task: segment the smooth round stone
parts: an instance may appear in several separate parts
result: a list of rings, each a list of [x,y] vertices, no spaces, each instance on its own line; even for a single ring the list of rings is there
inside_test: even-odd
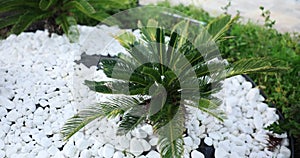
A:
[[[209,146],[211,146],[213,144],[213,140],[209,137],[207,137],[204,139],[204,143],[208,145]]]
[[[39,151],[37,156],[35,157],[38,158],[49,158],[50,156],[47,151],[43,150],[42,150],[40,151]]]
[[[92,152],[87,149],[85,149],[81,151],[80,154],[80,158],[91,158],[92,156]]]
[[[41,139],[41,145],[46,148],[48,148],[51,144],[52,146],[52,142],[51,139],[47,138],[48,137],[44,137],[42,138]]]
[[[110,158],[114,155],[115,149],[114,148],[111,144],[107,144],[103,147],[103,151],[102,152],[104,157],[106,158]]]
[[[59,149],[53,145],[49,148],[48,148],[47,152],[51,155],[53,156],[54,155],[58,152],[59,152]]]
[[[3,149],[4,149],[5,145],[4,141],[0,139],[0,150]]]
[[[191,153],[191,158],[205,158],[205,156],[200,152],[196,150],[193,150]]]
[[[158,141],[158,138],[155,137],[153,138],[149,141],[150,145],[154,146],[157,145]]]
[[[125,148],[123,149],[129,148],[130,144],[130,140],[126,137],[124,136],[122,136],[118,138],[118,140],[119,144],[123,147],[121,148]]]
[[[12,121],[16,122],[16,121],[20,116],[20,114],[14,109],[9,112],[8,113],[6,117],[8,120],[8,121]]]
[[[149,151],[151,148],[151,146],[146,140],[142,139],[140,141],[142,144],[144,152],[145,151]]]
[[[114,153],[113,158],[124,158],[124,154],[122,152],[118,151]]]
[[[16,106],[14,102],[11,101],[7,98],[0,96],[0,105],[4,106],[6,109],[12,109],[16,107],[14,106]]]
[[[7,109],[3,107],[0,107],[0,118],[5,117],[3,116],[7,115]]]
[[[151,151],[145,156],[148,158],[159,158],[160,156],[161,155],[157,152],[152,150],[153,151]]]
[[[144,150],[143,147],[142,143],[138,140],[134,138],[130,141],[130,152],[134,154],[136,156],[140,155],[143,151]]]
[[[153,135],[153,127],[150,125],[147,124],[141,127],[141,129],[145,131],[148,135]]]
[[[184,143],[185,145],[189,146],[193,146],[193,141],[191,137],[185,137],[184,139],[183,137]]]
[[[228,156],[229,155],[228,152],[227,152],[222,148],[219,147],[215,149],[215,157],[218,158],[224,158]]]
[[[147,133],[143,130],[141,129],[137,129],[137,131],[136,129],[134,133],[136,134],[134,136],[138,138],[143,139],[147,137]]]
[[[287,147],[283,146],[281,146],[280,150],[280,154],[287,156],[285,157],[290,157],[291,153],[291,152]]]
[[[0,151],[0,158],[4,158],[5,156],[5,151],[1,150]]]

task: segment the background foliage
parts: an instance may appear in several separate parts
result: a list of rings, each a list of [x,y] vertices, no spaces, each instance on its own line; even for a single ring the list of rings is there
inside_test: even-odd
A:
[[[63,32],[69,37],[70,41],[75,41],[78,37],[77,24],[94,25],[98,23],[110,15],[120,11],[137,5],[137,0],[68,0],[2,0],[0,3],[0,35],[2,38],[7,36],[10,34],[18,34],[24,31],[34,31],[39,29],[43,30],[47,28],[50,33],[55,33],[62,34]]]

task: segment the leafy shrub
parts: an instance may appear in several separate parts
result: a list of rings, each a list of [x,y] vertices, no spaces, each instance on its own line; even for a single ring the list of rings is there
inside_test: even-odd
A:
[[[71,41],[75,41],[78,37],[77,22],[84,24],[95,24],[108,16],[113,13],[122,9],[126,9],[126,7],[131,7],[132,5],[136,5],[136,0],[108,0],[104,1],[100,0],[21,0],[2,0],[0,3],[0,18],[1,16],[0,24],[1,36],[6,36],[10,34],[19,34],[27,29],[31,30],[42,29],[47,29],[51,32],[54,32],[60,34],[63,32],[68,36]]]
[[[299,33],[292,34],[290,33],[280,33],[271,27],[274,25],[275,21],[270,19],[270,11],[266,10],[262,7],[258,8],[262,11],[262,15],[265,19],[265,27],[250,22],[243,24],[238,22],[233,24],[227,33],[226,31],[226,37],[234,37],[219,43],[220,51],[224,57],[230,62],[233,62],[242,59],[257,57],[268,57],[280,59],[281,61],[280,65],[290,67],[290,69],[284,73],[276,74],[251,74],[250,76],[268,96],[267,102],[270,104],[274,104],[284,115],[285,119],[273,124],[269,129],[279,133],[287,131],[293,136],[299,138],[296,140],[300,145],[300,117],[299,113],[300,105],[300,84],[299,80],[300,76],[300,37]],[[180,10],[181,12],[185,13],[198,20],[205,21],[208,19],[213,19],[209,14],[201,9],[196,8],[193,6],[175,6],[171,7],[168,3],[161,3],[162,6]]]
[[[223,16],[209,23],[205,29],[199,29],[199,25],[195,27],[191,22],[183,21],[175,25],[170,34],[156,21],[150,19],[146,26],[138,25],[142,36],[140,40],[131,33],[127,32],[119,36],[115,37],[119,42],[131,55],[120,54],[115,58],[104,58],[100,59],[100,67],[108,77],[114,80],[97,82],[93,81],[87,81],[84,83],[96,92],[111,94],[124,94],[122,95],[111,95],[108,101],[100,103],[83,110],[73,117],[69,119],[62,129],[62,134],[66,140],[90,122],[98,118],[122,116],[121,117],[117,134],[125,134],[137,127],[139,124],[148,123],[152,125],[155,131],[159,136],[158,146],[162,157],[167,158],[182,157],[183,153],[183,134],[185,130],[185,122],[188,107],[197,108],[214,116],[221,121],[224,116],[217,110],[220,101],[210,95],[219,89],[219,82],[225,78],[246,73],[253,73],[263,71],[277,71],[267,59],[255,59],[241,60],[230,66],[223,67],[223,62],[206,62],[219,56],[215,52],[216,47],[211,46],[212,42],[223,39],[223,34],[234,20],[227,16]]]

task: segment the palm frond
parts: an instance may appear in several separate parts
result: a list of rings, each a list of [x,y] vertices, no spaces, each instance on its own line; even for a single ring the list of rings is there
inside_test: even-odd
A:
[[[225,113],[220,110],[218,110],[218,106],[220,105],[221,101],[215,98],[206,98],[202,97],[202,99],[201,97],[198,104],[198,108],[203,111],[211,115],[221,121],[225,118],[224,114]]]
[[[117,132],[118,135],[124,135],[128,133],[130,131],[134,129],[146,119],[146,115],[147,115],[146,111],[142,105],[134,107],[127,112],[123,117],[122,115],[122,119],[119,125]]]
[[[182,135],[185,129],[184,127],[185,117],[184,107],[179,107],[176,114],[175,115],[168,123],[156,130],[159,135],[159,137],[158,144],[161,155],[161,157],[168,158],[177,158],[182,157],[183,151],[184,150],[183,146],[183,142]]]
[[[227,78],[238,75],[245,74],[257,73],[266,72],[276,72],[289,69],[286,67],[282,67],[276,66],[276,63],[278,63],[278,60],[276,60],[268,58],[252,58],[250,59],[243,59],[236,62],[231,66],[228,67],[226,77]]]
[[[207,29],[208,33],[212,36],[212,41],[216,41],[221,39],[221,38],[224,34],[230,27],[239,17],[238,15],[231,19],[231,16],[229,15],[224,15],[226,16],[221,16],[212,21],[207,25]]]
[[[139,100],[137,98],[133,97],[128,97],[122,96],[124,97],[116,97],[110,98],[107,102],[103,102],[97,105],[91,106],[81,111],[77,114],[71,118],[67,120],[62,129],[61,132],[64,138],[64,140],[68,140],[71,137],[77,132],[89,123],[99,118],[110,117],[115,117],[123,113],[133,107],[138,105],[139,104]]]

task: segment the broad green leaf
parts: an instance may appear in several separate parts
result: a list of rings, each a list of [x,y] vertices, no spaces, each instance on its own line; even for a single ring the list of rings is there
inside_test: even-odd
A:
[[[142,73],[149,76],[159,83],[161,83],[161,77],[160,73],[156,70],[152,68],[147,67],[143,67]]]

